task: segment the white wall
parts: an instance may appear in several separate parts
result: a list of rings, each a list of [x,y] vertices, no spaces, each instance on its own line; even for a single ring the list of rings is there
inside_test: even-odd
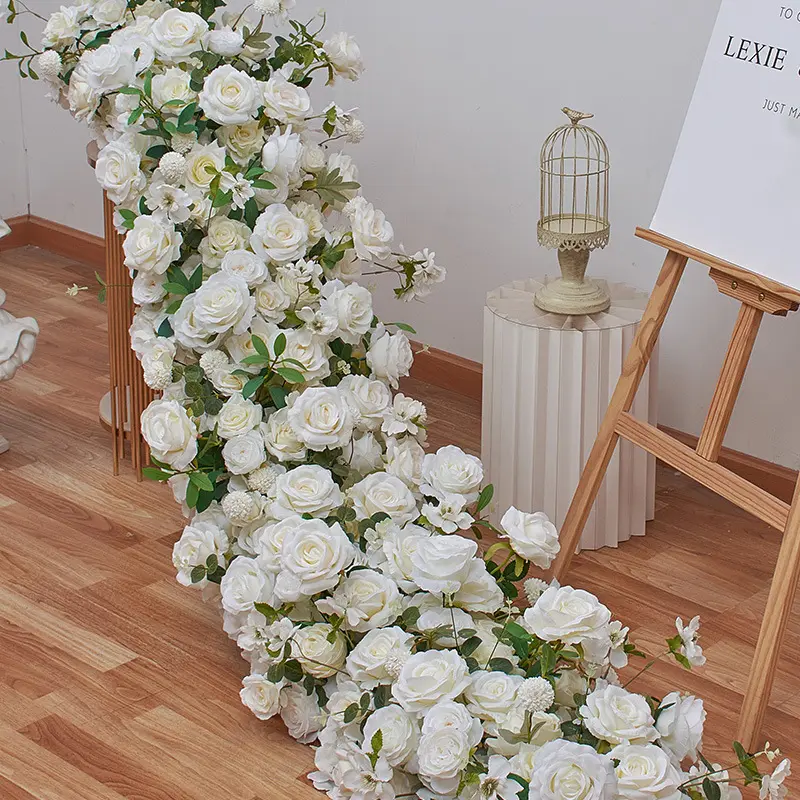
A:
[[[20,87],[21,81],[14,64],[1,63],[0,68],[0,117],[2,121],[0,127],[0,218],[8,218],[28,213],[28,193],[25,150],[23,144],[23,124]],[[6,24],[0,24],[0,52],[4,52],[7,48],[13,52],[19,52],[12,27]]]
[[[385,318],[409,320],[429,344],[480,361],[482,308],[485,292],[503,282],[556,270],[555,256],[535,243],[538,208],[538,151],[545,136],[563,120],[562,105],[595,112],[594,124],[608,142],[612,156],[612,240],[608,249],[592,256],[592,273],[651,289],[664,254],[632,236],[635,226],[649,224],[672,155],[720,0],[496,0],[492,3],[455,0],[329,0],[330,30],[346,29],[359,39],[368,69],[361,81],[336,88],[337,101],[344,107],[359,106],[368,137],[355,151],[366,195],[392,219],[398,239],[410,249],[429,245],[449,271],[448,283],[423,304],[390,305],[388,288],[380,292],[379,309]],[[691,264],[663,336],[661,351],[661,422],[690,432],[699,432],[736,312],[735,304],[719,295],[701,267]],[[800,315],[786,320],[767,318],[726,444],[795,467],[800,466],[800,431],[794,399],[800,387],[794,357],[800,330]],[[41,85],[28,84],[23,91],[32,212],[95,233],[101,233],[99,193],[83,158],[84,135],[67,114],[41,98]],[[319,110],[328,102],[326,89],[318,88],[314,96]],[[316,1],[299,0],[298,8],[316,9]]]

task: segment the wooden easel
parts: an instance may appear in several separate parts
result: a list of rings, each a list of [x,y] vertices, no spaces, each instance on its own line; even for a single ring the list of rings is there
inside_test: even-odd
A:
[[[784,534],[764,615],[739,722],[737,738],[749,749],[754,749],[766,713],[784,635],[800,574],[800,478],[797,484],[791,506],[716,463],[764,312],[783,316],[800,308],[800,292],[649,230],[637,229],[637,235],[666,249],[668,253],[628,356],[561,530],[561,552],[551,572],[560,582],[570,565],[583,530],[620,435],[775,528]],[[716,389],[695,451],[658,429],[634,418],[629,412],[689,258],[707,266],[720,292],[742,302]]]

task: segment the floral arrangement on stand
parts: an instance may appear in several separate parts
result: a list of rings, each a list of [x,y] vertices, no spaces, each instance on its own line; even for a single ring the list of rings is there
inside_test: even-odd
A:
[[[280,714],[290,734],[303,743],[318,742],[313,784],[336,800],[390,800],[395,797],[545,800],[678,800],[736,800],[736,781],[760,785],[761,798],[782,799],[789,761],[762,775],[758,759],[774,760],[777,750],[748,753],[737,743],[731,767],[712,764],[699,753],[705,715],[701,700],[672,691],[661,699],[633,692],[616,675],[631,657],[643,657],[607,608],[588,592],[529,578],[516,596],[531,564],[546,569],[559,550],[557,531],[543,514],[507,510],[498,532],[484,516],[493,496],[478,459],[453,446],[425,454],[426,409],[396,389],[413,362],[405,325],[378,321],[360,275],[394,274],[399,299],[423,298],[446,274],[428,249],[410,255],[393,246],[393,227],[362,193],[355,163],[338,145],[357,143],[365,132],[360,119],[332,103],[315,112],[307,89],[314,77],[355,80],[363,70],[358,44],[346,33],[323,37],[324,14],[303,23],[288,17],[295,0],[257,0],[235,15],[219,0],[93,0],[59,9],[45,20],[40,50],[21,33],[23,54],[6,53],[23,75],[44,80],[53,98],[86,123],[99,146],[96,177],[114,203],[137,308],[130,336],[148,384],[163,394],[144,411],[141,426],[154,458],[148,476],[168,483],[189,520],[172,554],[179,581],[219,603],[225,629],[250,665],[240,698],[261,720]],[[703,663],[695,618],[667,641],[668,653],[688,668]],[[38,15],[19,0],[9,0],[7,21]],[[495,537],[483,556],[474,538]]]

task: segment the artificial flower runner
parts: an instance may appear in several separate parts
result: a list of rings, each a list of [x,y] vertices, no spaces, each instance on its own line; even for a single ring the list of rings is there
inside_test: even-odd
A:
[[[483,516],[493,496],[479,460],[450,445],[426,455],[424,405],[394,390],[412,365],[412,352],[402,324],[384,325],[374,316],[371,293],[357,282],[363,272],[395,274],[399,299],[425,297],[446,275],[431,252],[393,250],[393,226],[361,193],[356,165],[337,145],[361,140],[364,124],[332,103],[316,114],[307,89],[315,75],[356,80],[363,69],[358,45],[345,33],[323,38],[324,15],[303,23],[287,18],[295,0],[258,0],[234,16],[220,0],[99,0],[58,10],[45,21],[41,52],[21,36],[25,54],[6,53],[24,75],[45,79],[52,96],[87,124],[100,147],[95,174],[115,207],[137,308],[130,336],[149,386],[163,393],[142,415],[142,429],[156,464],[148,476],[168,482],[189,520],[172,554],[180,583],[215,592],[226,630],[250,665],[240,698],[261,720],[280,714],[293,738],[317,745],[313,784],[336,799],[389,800],[393,797],[576,800],[737,798],[736,780],[760,784],[762,797],[782,798],[789,761],[762,777],[757,758],[775,759],[776,751],[748,754],[737,744],[731,766],[711,765],[699,752],[705,715],[701,700],[673,692],[660,699],[632,692],[616,678],[630,656],[641,657],[621,623],[589,592],[527,579],[525,612],[513,603],[531,564],[546,569],[558,552],[557,531],[545,516],[509,509],[496,532]],[[668,653],[688,668],[703,663],[695,618],[667,642]],[[501,534],[482,558],[475,540],[483,530]],[[11,0],[8,21],[35,12]]]

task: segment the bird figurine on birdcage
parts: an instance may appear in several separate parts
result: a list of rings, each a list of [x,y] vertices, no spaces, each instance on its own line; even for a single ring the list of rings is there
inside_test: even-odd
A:
[[[556,129],[546,140],[541,151],[541,210],[538,232],[538,243],[549,249],[558,249],[558,258],[562,277],[549,282],[535,294],[535,303],[540,309],[559,314],[591,314],[606,310],[611,302],[605,285],[585,278],[590,253],[593,249],[606,247],[610,236],[610,225],[607,214],[608,204],[609,154],[605,142],[593,129],[580,123],[594,115],[563,108],[570,123]]]

